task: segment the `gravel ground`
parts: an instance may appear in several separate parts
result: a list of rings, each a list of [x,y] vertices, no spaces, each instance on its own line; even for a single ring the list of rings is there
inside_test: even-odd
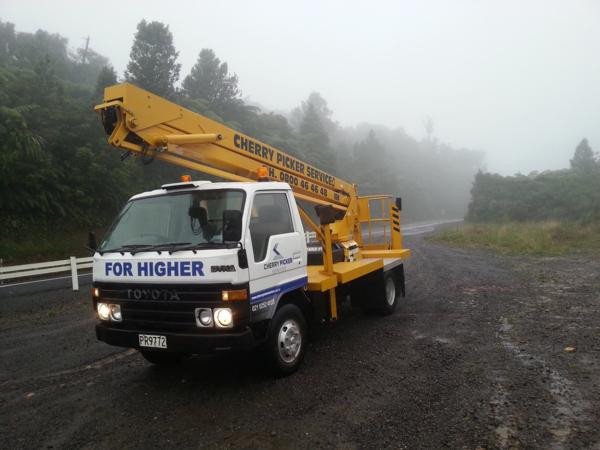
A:
[[[382,449],[449,448],[482,449],[505,448],[600,448],[600,259],[580,258],[525,259],[504,257],[441,246],[415,236],[406,239],[414,254],[407,266],[407,297],[394,316],[382,318],[343,308],[341,320],[315,332],[303,367],[296,375],[273,380],[252,355],[188,360],[182,368],[160,369],[148,365],[135,351],[113,348],[96,341],[93,330],[94,321],[87,292],[52,291],[35,297],[3,299],[0,306],[0,448],[154,448],[177,447],[254,449],[297,448]]]

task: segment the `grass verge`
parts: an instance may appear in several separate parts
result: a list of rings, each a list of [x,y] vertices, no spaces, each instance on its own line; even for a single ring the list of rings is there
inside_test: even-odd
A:
[[[555,221],[527,223],[479,224],[465,224],[444,230],[430,237],[431,241],[464,247],[487,249],[506,255],[557,256],[573,253],[598,253],[600,249],[600,223],[584,225],[574,223]]]
[[[88,238],[88,229],[74,231],[60,230],[49,232],[44,232],[32,233],[24,232],[19,238],[4,236],[0,237],[0,257],[3,265],[10,265],[34,263],[65,259],[71,256],[81,257],[90,255],[90,252],[85,248]],[[97,236],[101,237],[103,233],[97,233]]]

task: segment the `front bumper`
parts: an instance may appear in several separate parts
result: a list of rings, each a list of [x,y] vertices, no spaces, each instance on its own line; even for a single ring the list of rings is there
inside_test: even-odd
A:
[[[99,340],[111,345],[130,348],[140,348],[138,334],[152,334],[166,336],[167,342],[167,350],[147,348],[150,350],[191,354],[209,354],[224,351],[248,350],[253,348],[258,344],[251,329],[247,326],[243,331],[214,334],[205,334],[177,333],[168,332],[148,331],[112,328],[101,324],[96,324],[96,335]]]

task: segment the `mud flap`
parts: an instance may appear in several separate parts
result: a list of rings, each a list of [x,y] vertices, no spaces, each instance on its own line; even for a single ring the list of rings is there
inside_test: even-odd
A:
[[[312,305],[313,315],[313,319],[316,323],[320,323],[324,321],[328,321],[330,318],[330,309],[329,304],[328,293],[324,292],[309,292],[308,294]]]
[[[343,296],[350,295],[351,303],[352,307],[358,307],[364,309],[371,309],[379,307],[381,302],[385,301],[384,272],[380,269],[351,282],[343,287],[343,292],[340,292]]]
[[[392,268],[395,278],[396,282],[396,286],[400,293],[402,297],[406,297],[405,279],[404,268],[403,264],[401,264],[401,265],[393,269]]]

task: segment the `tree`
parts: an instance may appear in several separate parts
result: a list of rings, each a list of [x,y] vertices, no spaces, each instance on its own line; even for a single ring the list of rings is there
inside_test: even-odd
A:
[[[130,54],[130,58],[125,75],[126,80],[136,84],[160,96],[173,97],[175,90],[175,82],[179,79],[180,65],[177,61],[178,53],[173,44],[173,38],[168,26],[156,21],[148,23],[144,19],[137,25],[137,30]]]
[[[96,83],[95,92],[95,97],[102,97],[104,89],[108,86],[110,86],[117,83],[117,75],[115,71],[112,66],[106,64],[101,70],[98,75]]]
[[[301,105],[293,110],[290,116],[290,120],[295,129],[299,129],[305,116],[306,116],[308,109],[311,108],[318,118],[326,132],[330,135],[334,133],[337,129],[337,124],[331,118],[333,112],[330,110],[326,101],[318,92],[312,92],[305,101],[302,101]]]
[[[70,78],[73,82],[84,84],[93,87],[99,75],[103,68],[109,65],[109,60],[104,56],[99,54],[89,47],[87,48],[78,48],[72,58],[72,72]]]
[[[573,159],[570,160],[571,168],[575,171],[581,173],[589,173],[593,171],[596,167],[597,163],[595,159],[594,154],[586,138],[584,138],[578,145],[575,150],[574,154]]]
[[[373,129],[371,129],[366,138],[355,145],[353,157],[353,165],[355,172],[353,179],[359,184],[362,193],[374,194],[378,193],[387,194],[394,194],[397,186],[395,176],[390,165],[390,157],[378,139]]]
[[[56,76],[67,79],[71,71],[71,66],[72,62],[69,57],[67,47],[68,40],[57,34],[51,34],[43,30],[38,30],[34,33],[29,33],[17,32],[16,37],[13,59],[15,65],[20,68],[33,69],[42,61],[48,62]]]
[[[15,54],[16,40],[15,29],[14,24],[8,22],[4,22],[0,21],[0,62],[6,61]]]
[[[215,110],[219,113],[228,112],[241,104],[241,92],[238,86],[238,78],[236,74],[229,73],[227,63],[219,60],[212,49],[203,49],[200,53],[197,60],[190,73],[183,81],[183,93],[188,97],[195,100],[200,99],[206,100],[211,108]]]
[[[313,104],[308,103],[301,121],[299,130],[302,149],[301,150],[307,161],[323,170],[332,171],[335,164],[335,154],[330,145],[330,140],[316,108]]]

